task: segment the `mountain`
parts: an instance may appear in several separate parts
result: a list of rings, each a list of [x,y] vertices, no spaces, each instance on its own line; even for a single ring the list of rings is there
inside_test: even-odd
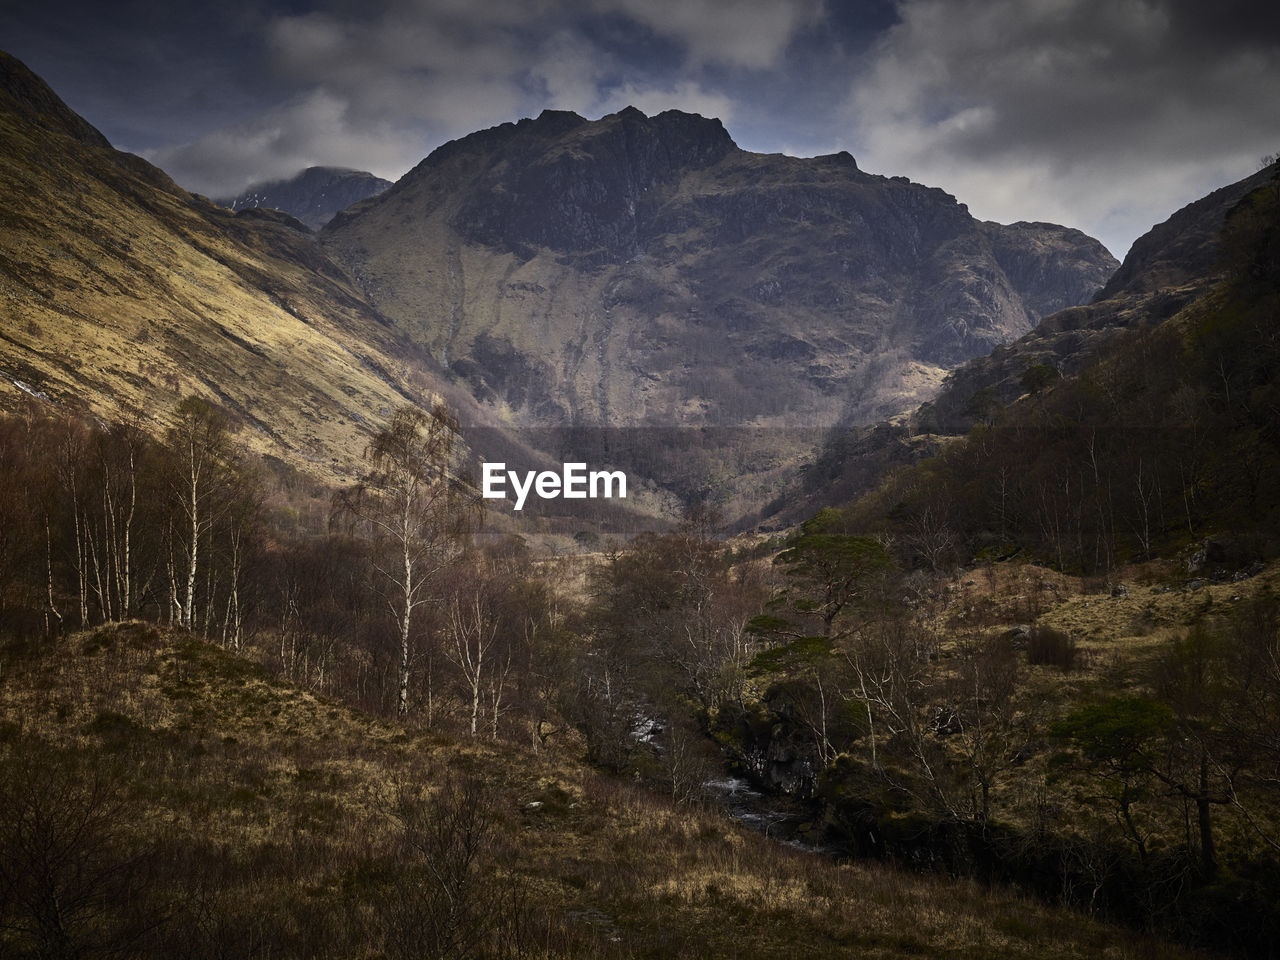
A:
[[[372,303],[507,420],[523,428],[747,428],[773,432],[748,457],[697,467],[702,475],[682,480],[686,493],[715,496],[726,489],[722,477],[793,462],[812,440],[790,439],[799,428],[818,429],[849,418],[865,422],[911,409],[932,393],[948,369],[1025,333],[1046,313],[1089,300],[1117,265],[1101,245],[1078,231],[1049,224],[998,225],[975,220],[964,205],[939,189],[862,172],[847,152],[810,159],[751,153],[738,148],[719,121],[672,110],[650,118],[630,107],[596,121],[556,111],[473,134],[439,148],[388,191],[343,211],[321,233],[321,242],[357,279]]]
[[[442,380],[390,323],[367,304],[349,276],[324,253],[301,223],[279,212],[251,209],[235,214],[181,189],[161,171],[138,157],[113,150],[103,136],[65,106],[47,85],[12,56],[0,55],[0,404],[11,408],[37,397],[56,406],[108,419],[137,417],[162,430],[180,395],[195,392],[219,403],[246,425],[242,436],[250,446],[327,476],[355,468],[369,432],[397,405],[434,395]]]
[[[994,399],[1006,404],[1025,392],[1021,377],[1031,365],[1047,364],[1062,374],[1075,373],[1097,358],[1116,337],[1128,331],[1164,322],[1220,282],[1225,272],[1221,234],[1228,212],[1247,195],[1276,178],[1280,165],[1274,163],[1252,175],[1216,190],[1179,210],[1136,241],[1119,268],[1089,304],[1056,312],[1016,341],[966,363],[949,374],[937,397],[921,412],[920,419],[928,430],[952,433],[966,431],[978,414],[969,407],[979,391],[989,391]]]
[[[979,421],[1005,423],[1001,409],[1061,378],[1069,385],[1078,374],[1115,381],[1115,372],[1101,373],[1106,361],[1135,352],[1153,351],[1152,342],[1170,343],[1178,334],[1167,333],[1160,342],[1145,336],[1176,320],[1184,326],[1206,323],[1202,315],[1217,316],[1223,287],[1254,254],[1234,248],[1226,228],[1249,202],[1280,182],[1280,163],[1273,163],[1252,175],[1216,190],[1178,211],[1137,240],[1122,265],[1092,303],[1051,314],[1032,332],[950,372],[936,398],[923,404],[912,416],[874,425],[848,425],[832,431],[823,442],[821,453],[805,470],[798,484],[783,491],[765,511],[770,528],[796,522],[834,502],[851,502],[875,488],[890,471],[936,455],[948,446],[948,437],[964,434]],[[1150,376],[1175,377],[1167,356],[1150,360]],[[1135,369],[1145,362],[1130,356],[1126,362]],[[1201,348],[1188,343],[1181,348],[1191,355]],[[1245,299],[1240,311],[1253,310],[1252,301]],[[1138,419],[1148,423],[1153,419],[1148,411]],[[1063,415],[1078,420],[1080,409]],[[1038,384],[1031,379],[1038,373],[1044,378]],[[1209,391],[1203,382],[1195,390]]]
[[[1044,312],[1089,298],[1114,266],[1098,242],[1061,226],[981,223],[943,191],[862,172],[848,153],[806,160],[739,150],[719,122],[672,110],[651,119],[632,108],[596,121],[556,112],[475,134],[439,148],[398,184],[343,211],[317,236],[289,214],[256,207],[233,212],[182,190],[154,166],[115,149],[16,59],[2,61],[0,232],[0,402],[12,406],[33,395],[101,417],[143,416],[162,429],[178,396],[193,391],[214,399],[245,423],[250,446],[327,475],[355,470],[367,435],[395,405],[445,396],[458,410],[484,459],[578,459],[635,472],[633,491],[664,512],[681,500],[714,499],[730,513],[749,513],[770,497],[832,422],[901,412],[932,393],[946,368],[1021,334]]]
[[[385,191],[392,183],[366,172],[334,167],[313,166],[290,178],[254,184],[236,197],[217,201],[235,211],[251,208],[274,208],[290,214],[314,230],[320,229],[339,212],[352,204]]]
[[[16,114],[25,123],[52,133],[63,135],[89,146],[110,147],[109,141],[95,128],[67,107],[47,84],[20,61],[0,50],[0,106],[8,113]]]

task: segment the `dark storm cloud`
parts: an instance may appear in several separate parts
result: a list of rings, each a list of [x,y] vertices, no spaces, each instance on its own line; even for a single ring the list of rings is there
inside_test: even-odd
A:
[[[441,141],[550,107],[597,115],[632,104],[649,113],[673,107],[733,120],[737,105],[730,90],[706,86],[708,71],[760,72],[779,68],[794,34],[817,23],[822,9],[818,0],[685,0],[655,3],[651,0],[491,0],[487,2],[388,2],[368,13],[339,4],[271,17],[258,38],[266,70],[295,93],[244,121],[221,126],[189,141],[158,147],[150,155],[181,182],[216,196],[233,192],[251,180],[287,175],[311,163],[326,163],[360,167],[391,178],[399,175]]]
[[[78,0],[49,0],[39,3],[0,4],[0,44],[25,61],[116,144],[132,150],[153,146],[163,130],[172,139],[186,138],[240,117],[282,90],[272,87],[271,77],[261,69],[255,39],[265,22],[258,3],[229,1],[217,4],[187,4],[129,0],[107,3]]]
[[[908,0],[899,7],[901,20],[879,41],[870,67],[851,92],[847,117],[851,135],[869,166],[946,186],[982,216],[997,219],[1046,219],[1084,226],[1121,255],[1136,235],[1207,190],[1253,171],[1262,155],[1275,151],[1280,127],[1280,48],[1276,14],[1259,3],[1210,4],[1146,0]]]
[[[943,186],[987,219],[1047,219],[1082,227],[1121,255],[1135,236],[1185,203],[1256,168],[1260,156],[1280,150],[1278,38],[1280,15],[1269,2],[1169,0],[466,0],[404,0],[194,4],[133,0],[115,4],[52,1],[37,8],[0,10],[2,40],[116,143],[153,158],[183,185],[215,196],[235,193],[251,181],[289,175],[310,164],[346,165],[395,179],[442,141],[552,107],[595,117],[632,103],[648,113],[674,107],[719,117],[745,148],[807,155],[849,148],[864,168]]]

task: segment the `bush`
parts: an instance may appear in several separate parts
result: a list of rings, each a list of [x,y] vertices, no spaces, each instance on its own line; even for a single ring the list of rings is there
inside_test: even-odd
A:
[[[1028,638],[1028,662],[1033,665],[1049,665],[1058,667],[1064,674],[1082,668],[1082,656],[1075,639],[1063,632],[1052,628],[1039,626],[1032,629]]]

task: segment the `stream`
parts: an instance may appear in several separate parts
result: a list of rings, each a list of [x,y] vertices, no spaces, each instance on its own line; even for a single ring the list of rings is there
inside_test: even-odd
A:
[[[743,778],[728,775],[722,778],[705,781],[702,786],[710,798],[728,812],[731,817],[751,829],[779,842],[804,851],[818,853],[834,853],[836,849],[819,843],[820,827],[814,822],[813,813],[797,802],[763,793]]]

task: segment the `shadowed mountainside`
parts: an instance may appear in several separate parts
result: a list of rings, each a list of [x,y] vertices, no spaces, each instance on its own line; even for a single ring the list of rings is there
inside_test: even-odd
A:
[[[1099,361],[1126,336],[1163,324],[1210,293],[1229,271],[1221,234],[1229,213],[1247,196],[1280,177],[1280,164],[1273,164],[1247,178],[1221,188],[1184,207],[1136,241],[1124,263],[1091,304],[1058,311],[1020,339],[964,364],[948,374],[937,397],[923,404],[911,417],[865,426],[852,423],[832,431],[823,442],[822,451],[797,486],[781,494],[764,512],[769,527],[796,522],[826,504],[852,501],[872,489],[889,471],[939,453],[942,437],[966,433],[975,423],[995,421],[1001,409],[1026,394],[1034,373],[1069,378]]]
[[[1064,375],[1075,373],[1100,356],[1106,345],[1123,332],[1162,323],[1209,290],[1223,275],[1221,231],[1228,213],[1245,195],[1276,178],[1280,165],[1273,164],[1246,178],[1221,188],[1177,211],[1136,241],[1120,267],[1090,304],[1059,311],[1011,344],[994,349],[989,356],[976,358],[951,372],[938,395],[920,416],[942,432],[962,432],[977,419],[972,411],[966,412],[975,394],[989,388],[998,402],[1009,403],[1025,391],[1020,379],[1029,366],[1046,363]]]

